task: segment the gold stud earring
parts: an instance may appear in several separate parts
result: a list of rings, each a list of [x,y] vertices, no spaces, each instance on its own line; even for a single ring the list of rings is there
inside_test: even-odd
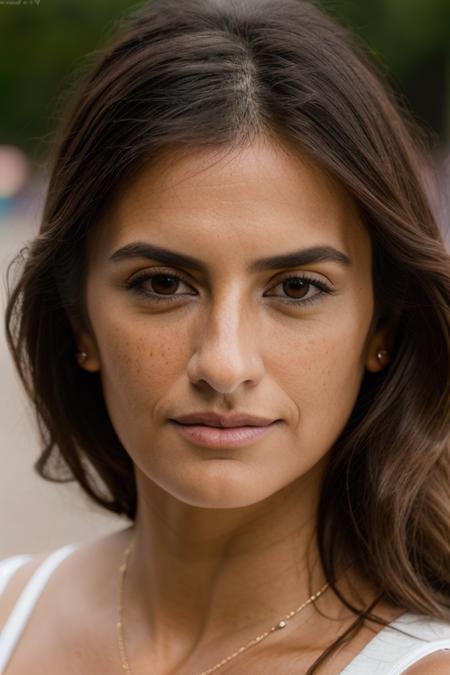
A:
[[[77,352],[76,356],[79,363],[85,363],[83,362],[87,359],[88,355],[86,352]]]
[[[389,352],[386,350],[384,350],[380,349],[379,351],[378,349],[377,356],[378,360],[381,361],[385,358],[389,356]]]

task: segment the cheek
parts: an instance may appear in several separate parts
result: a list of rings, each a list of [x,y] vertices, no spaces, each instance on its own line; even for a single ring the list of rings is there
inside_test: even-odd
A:
[[[181,375],[187,357],[185,353],[187,342],[181,330],[174,330],[168,321],[153,322],[145,315],[131,317],[110,311],[106,308],[99,312],[94,327],[101,360],[101,379],[107,407],[113,422],[118,429],[123,428],[138,420],[140,425],[151,419],[155,406]]]
[[[295,329],[278,334],[279,349],[273,355],[270,368],[278,384],[293,403],[295,409],[292,417],[296,419],[298,435],[305,441],[306,447],[315,448],[316,452],[323,453],[331,446],[344,427],[356,401],[364,373],[365,349],[367,334],[372,314],[370,298],[360,302],[346,303],[341,310],[323,317],[299,322]]]
[[[321,357],[311,362],[303,369],[303,377],[297,381],[296,393],[299,401],[300,422],[304,433],[311,438],[324,439],[324,443],[318,442],[321,446],[330,447],[345,425],[351,413],[359,391],[364,371],[360,364],[359,352],[351,350],[351,346],[348,342],[345,349],[340,345],[330,345],[328,340],[322,342],[318,340],[311,348],[311,353],[319,352]]]

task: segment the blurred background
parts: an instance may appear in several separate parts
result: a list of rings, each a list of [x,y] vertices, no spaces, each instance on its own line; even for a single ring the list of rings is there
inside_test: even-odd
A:
[[[6,295],[6,269],[11,260],[37,231],[46,189],[46,160],[66,103],[96,50],[102,47],[115,32],[120,16],[143,3],[117,0],[0,0],[0,299],[3,318]],[[433,151],[428,174],[437,187],[433,194],[434,205],[447,240],[449,231],[450,133],[450,0],[335,0],[320,3],[354,31],[391,84],[403,106],[408,108],[427,133]],[[33,412],[22,392],[7,349],[3,327],[0,333],[0,558],[17,553],[43,552],[71,542],[87,540],[124,527],[127,521],[103,512],[89,502],[75,485],[46,482],[35,474],[33,464],[40,452]]]

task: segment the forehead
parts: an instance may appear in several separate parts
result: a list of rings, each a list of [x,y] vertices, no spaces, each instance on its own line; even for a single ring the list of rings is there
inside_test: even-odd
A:
[[[339,183],[310,159],[265,139],[243,148],[197,148],[165,150],[144,165],[132,179],[122,185],[101,221],[89,235],[89,257],[91,265],[103,260],[117,249],[133,241],[149,241],[156,245],[170,244],[183,250],[186,254],[199,257],[199,249],[219,262],[221,250],[226,255],[233,253],[233,259],[250,258],[273,254],[275,250],[288,250],[297,244],[303,246],[329,244],[340,248],[351,257],[367,257],[370,253],[370,241],[353,199]]]

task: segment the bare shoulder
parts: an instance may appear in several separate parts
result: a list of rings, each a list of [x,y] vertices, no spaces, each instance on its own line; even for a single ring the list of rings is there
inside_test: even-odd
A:
[[[110,647],[114,643],[115,576],[113,572],[127,532],[122,530],[95,540],[79,544],[57,566],[51,574],[36,603],[17,644],[8,666],[8,674],[13,675],[31,672],[35,675],[55,675],[60,673],[99,672],[115,673]],[[28,581],[39,566],[53,551],[32,556],[13,576],[0,599],[0,630],[7,620]]]
[[[409,668],[404,673],[404,675],[430,675],[431,672],[434,675],[448,675],[450,672],[450,649],[448,650],[441,650],[429,655],[425,657]]]

